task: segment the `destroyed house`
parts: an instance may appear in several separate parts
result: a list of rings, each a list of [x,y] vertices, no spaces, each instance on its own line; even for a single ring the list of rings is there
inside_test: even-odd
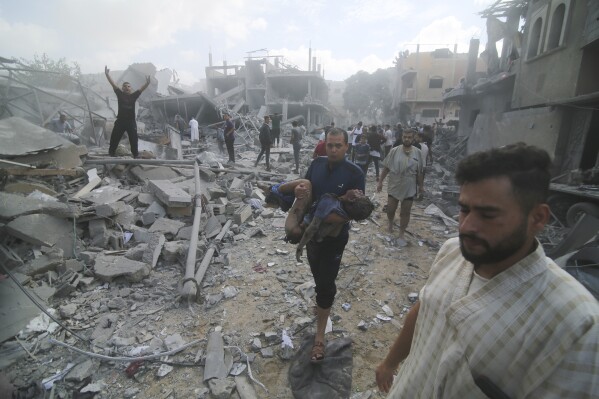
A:
[[[219,66],[209,65],[206,69],[206,84],[208,96],[217,104],[225,106],[234,112],[252,112],[259,113],[261,109],[268,113],[280,113],[285,121],[294,118],[303,117],[306,125],[321,125],[327,121],[329,113],[328,102],[328,86],[319,68],[313,68],[309,71],[303,71],[282,61],[282,57],[271,56],[269,57],[248,57],[243,65],[227,65],[226,62]],[[274,64],[269,61],[274,58]]]
[[[467,75],[465,86],[451,91],[444,96],[445,103],[458,102],[463,109],[459,119],[459,136],[468,138],[467,153],[520,141],[536,145],[548,151],[554,159],[555,174],[562,174],[574,169],[589,170],[599,166],[599,77],[596,73],[599,68],[599,1],[543,0],[529,1],[507,1],[491,7],[481,14],[487,19],[488,46],[482,54],[488,61],[487,77],[480,79]],[[496,43],[503,40],[502,53],[497,54]],[[470,47],[473,57],[478,51],[478,43]],[[526,22],[519,31],[521,18]]]

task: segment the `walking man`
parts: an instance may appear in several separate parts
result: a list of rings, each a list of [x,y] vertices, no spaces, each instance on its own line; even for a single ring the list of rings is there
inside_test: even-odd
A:
[[[388,186],[387,184],[388,200],[387,208],[388,228],[390,234],[393,230],[395,213],[400,202],[401,202],[400,213],[400,226],[399,233],[400,245],[406,245],[405,236],[405,231],[409,223],[411,208],[418,189],[420,196],[424,191],[423,182],[424,160],[419,149],[413,146],[414,134],[413,130],[405,130],[402,135],[402,140],[403,144],[392,149],[389,154],[383,161],[383,170],[377,186],[377,192],[381,192],[384,179],[389,175]]]
[[[543,149],[519,143],[473,154],[459,163],[455,177],[460,187],[459,237],[450,239],[441,248],[430,270],[428,281],[420,292],[420,299],[408,313],[403,327],[385,359],[376,369],[376,381],[381,392],[390,392],[389,398],[599,398],[599,303],[582,285],[545,255],[543,248],[535,236],[542,231],[551,216],[546,200],[549,190],[551,162],[549,156]],[[393,373],[405,358],[404,362],[393,383]]]
[[[257,167],[263,155],[265,155],[266,169],[268,171],[270,171],[270,158],[271,136],[271,130],[269,125],[270,119],[268,115],[264,117],[264,122],[259,131],[259,139],[261,146],[261,150],[255,163],[255,167]]]
[[[129,139],[132,154],[134,158],[138,158],[138,141],[136,120],[135,113],[135,103],[141,94],[150,84],[150,76],[146,76],[146,83],[140,89],[133,92],[129,82],[123,82],[122,88],[118,88],[110,76],[110,70],[105,65],[105,74],[117,97],[118,103],[118,114],[111,134],[109,150],[109,155],[114,157],[119,143],[124,133],[127,132]]]
[[[301,141],[302,137],[301,132],[298,126],[298,121],[292,121],[292,127],[290,141],[293,147],[294,156],[295,164],[296,168],[293,172],[299,174],[299,163],[300,159]]]
[[[389,152],[390,152],[394,142],[395,141],[393,132],[390,125],[386,123],[385,128],[384,137],[385,141],[384,146],[384,157],[388,156]]]
[[[312,240],[307,243],[307,256],[316,286],[317,322],[315,339],[311,354],[311,361],[317,363],[323,360],[325,355],[325,329],[336,292],[336,287],[335,283],[344,250],[349,238],[349,224],[346,223],[337,237],[326,237],[320,242]],[[313,160],[305,176],[312,184],[312,198],[316,203],[325,193],[334,194],[338,196],[357,190],[364,192],[365,186],[364,174],[359,167],[346,159],[345,155],[348,148],[348,136],[345,130],[334,128],[327,133],[326,140],[326,157],[319,157]],[[296,198],[300,199],[304,196],[309,194],[305,185],[295,189]]]
[[[233,123],[230,119],[230,115],[228,113],[224,113],[223,118],[225,122],[224,125],[224,139],[228,154],[229,160],[228,158],[228,163],[235,164],[234,140],[235,142],[235,128]]]

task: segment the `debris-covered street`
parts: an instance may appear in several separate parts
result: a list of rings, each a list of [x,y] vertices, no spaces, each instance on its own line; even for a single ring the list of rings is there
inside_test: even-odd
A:
[[[180,81],[191,75],[147,61],[115,65],[83,74],[78,63],[36,54],[33,61],[3,53],[0,57],[0,399],[61,398],[218,399],[289,398],[366,399],[412,397],[596,397],[599,374],[597,331],[599,324],[599,135],[599,18],[599,2],[552,0],[490,0],[478,15],[486,27],[486,42],[468,30],[468,41],[455,45],[407,44],[377,71],[354,70],[345,80],[325,79],[326,53],[309,45],[298,51],[308,67],[296,66],[289,53],[261,48],[218,63],[210,43],[202,81],[190,86]],[[255,30],[266,21],[242,22]],[[181,52],[184,59],[199,59],[196,54]]]

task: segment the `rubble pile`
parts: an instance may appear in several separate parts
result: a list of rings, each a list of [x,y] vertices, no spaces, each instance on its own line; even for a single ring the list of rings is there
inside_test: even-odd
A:
[[[2,314],[3,318],[0,373],[19,397],[38,397],[51,390],[57,398],[84,395],[106,397],[260,397],[274,391],[283,398],[292,396],[286,384],[278,385],[287,361],[295,356],[303,336],[313,328],[314,283],[306,263],[298,264],[292,247],[283,241],[285,213],[264,207],[264,194],[257,186],[292,179],[293,154],[290,147],[272,148],[272,173],[253,167],[259,149],[253,137],[239,149],[237,165],[224,168],[221,156],[207,150],[188,160],[105,160],[103,149],[81,147],[62,141],[21,154],[2,154],[10,164],[3,164],[0,218],[4,232],[0,245]],[[426,278],[426,269],[441,241],[455,233],[455,224],[426,201],[417,206],[416,223],[432,224],[426,236],[412,232],[414,245],[402,249],[392,237],[378,231],[380,213],[354,227],[340,283],[340,308],[332,313],[333,335],[352,337],[359,350],[369,351],[371,336],[381,336],[374,343],[383,356],[383,342],[392,337]],[[189,256],[197,200],[202,211],[195,253],[195,267],[206,271],[201,279],[190,282],[197,288],[197,298],[185,295],[185,264]],[[13,120],[12,129],[24,140],[39,133],[25,123]],[[302,154],[302,170],[309,166],[316,138],[306,137]],[[375,383],[358,371],[356,386],[364,396]],[[385,265],[396,264],[398,258],[406,263],[404,272],[384,270]],[[11,173],[16,162],[21,170],[56,171],[27,175]],[[380,291],[380,283],[390,284],[406,294]],[[215,139],[206,136],[203,146],[216,151]],[[427,261],[418,261],[410,256],[411,251],[426,254]],[[200,184],[198,193],[193,170],[197,161]],[[65,147],[72,150],[66,159],[57,155]],[[374,192],[374,180],[369,178],[369,192]]]

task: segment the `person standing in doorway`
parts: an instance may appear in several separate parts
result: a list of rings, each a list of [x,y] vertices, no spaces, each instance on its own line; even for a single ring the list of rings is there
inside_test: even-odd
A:
[[[299,174],[299,167],[300,157],[301,143],[302,137],[301,132],[298,126],[298,121],[292,121],[292,127],[290,141],[293,147],[295,166],[294,173]]]
[[[403,144],[391,150],[389,156],[383,160],[383,170],[377,186],[377,192],[381,192],[384,179],[389,175],[387,190],[388,194],[387,214],[388,220],[388,230],[391,234],[393,230],[395,213],[399,204],[401,203],[400,214],[400,226],[399,233],[400,245],[404,246],[408,244],[405,240],[405,232],[410,220],[410,214],[413,202],[417,195],[421,196],[424,191],[423,184],[424,160],[419,149],[413,146],[414,136],[415,131],[409,130],[405,130],[402,135]]]
[[[266,169],[268,171],[270,171],[270,159],[271,139],[270,118],[268,115],[264,117],[264,122],[259,131],[259,139],[261,146],[261,150],[255,163],[255,167],[257,167],[263,155],[265,155]]]
[[[118,114],[110,138],[109,155],[114,157],[119,143],[124,133],[127,132],[131,148],[131,152],[134,158],[138,158],[138,141],[136,120],[135,111],[135,103],[141,94],[149,85],[151,80],[150,76],[146,76],[146,83],[133,93],[130,82],[123,82],[121,89],[116,85],[110,76],[110,70],[105,65],[105,74],[117,97],[118,103]]]
[[[273,113],[275,114],[272,117],[272,146],[273,144],[277,148],[280,144],[280,137],[281,127],[280,129],[281,124],[282,116],[277,113]]]
[[[224,125],[224,139],[228,154],[228,163],[234,164],[235,162],[234,141],[235,143],[235,127],[228,113],[224,113],[223,118],[225,122]]]

